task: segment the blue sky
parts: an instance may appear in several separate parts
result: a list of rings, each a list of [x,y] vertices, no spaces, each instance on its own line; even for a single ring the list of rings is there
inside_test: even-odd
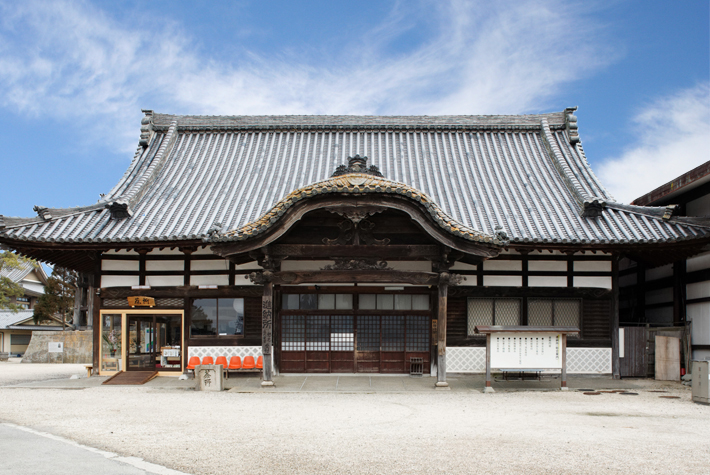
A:
[[[582,142],[593,168],[617,199],[626,202],[710,159],[710,3],[706,1],[482,1],[306,1],[178,2],[174,1],[16,2],[0,0],[0,156],[3,174],[0,189],[0,215],[33,216],[32,206],[66,207],[91,204],[116,183],[129,164],[138,142],[141,108],[177,114],[507,114],[550,112],[577,105]]]

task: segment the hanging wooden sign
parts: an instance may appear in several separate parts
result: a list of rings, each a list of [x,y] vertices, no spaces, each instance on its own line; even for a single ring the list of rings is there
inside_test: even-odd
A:
[[[434,345],[438,340],[438,320],[436,319],[432,319],[432,341]]]
[[[150,297],[142,296],[132,296],[127,298],[130,307],[155,307],[155,299]]]

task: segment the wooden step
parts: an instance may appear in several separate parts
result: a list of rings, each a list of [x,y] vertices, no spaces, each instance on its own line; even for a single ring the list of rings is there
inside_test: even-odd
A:
[[[155,377],[159,373],[156,371],[120,371],[102,383],[105,385],[141,385],[146,383]]]

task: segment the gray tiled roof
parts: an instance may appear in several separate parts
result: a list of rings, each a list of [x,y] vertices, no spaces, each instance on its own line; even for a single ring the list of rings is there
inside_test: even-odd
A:
[[[594,175],[576,138],[576,128],[569,125],[570,110],[551,114],[516,116],[259,116],[213,117],[152,114],[151,124],[144,124],[146,147],[139,147],[133,161],[120,181],[98,204],[81,208],[40,210],[44,217],[0,219],[0,237],[16,240],[70,242],[122,242],[206,239],[217,222],[222,232],[238,229],[266,214],[280,199],[297,189],[327,179],[349,156],[366,155],[386,178],[416,188],[430,197],[451,219],[481,233],[493,236],[500,225],[512,242],[591,243],[668,242],[710,236],[710,231],[704,223],[680,218],[663,219],[665,208],[651,208],[617,204]],[[134,213],[128,219],[112,219],[106,204],[114,202],[126,203]],[[600,210],[600,217],[582,217],[582,209],[596,205]]]
[[[32,317],[34,312],[33,310],[23,310],[16,312],[5,310],[0,310],[0,329],[8,329],[6,328],[12,325],[15,325]]]

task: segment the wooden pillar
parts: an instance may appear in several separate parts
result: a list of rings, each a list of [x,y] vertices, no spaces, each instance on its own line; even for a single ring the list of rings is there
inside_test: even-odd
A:
[[[262,302],[262,344],[263,366],[263,377],[262,386],[265,387],[273,386],[272,375],[272,357],[273,313],[273,282],[264,283]]]
[[[614,255],[612,259],[612,285],[611,322],[612,358],[612,371],[613,379],[620,379],[619,345],[619,255]]]
[[[562,357],[561,380],[561,390],[567,390],[567,374],[566,363],[567,341],[567,334],[563,333],[561,337],[562,339],[561,344],[562,342],[562,352],[561,357]]]
[[[449,389],[446,380],[446,345],[447,311],[448,281],[449,273],[441,273],[440,280],[438,287],[438,307],[437,318],[438,322],[437,367],[437,380],[436,387]]]
[[[90,284],[86,290],[87,294],[87,321],[90,314],[92,325],[93,346],[92,351],[93,355],[92,362],[92,375],[99,375],[100,356],[99,352],[101,337],[100,304],[101,300],[96,291],[101,287],[101,252],[97,252],[96,257],[95,271],[89,278]]]
[[[674,326],[685,326],[685,308],[684,304],[685,300],[685,284],[686,264],[685,260],[675,261],[673,265],[673,322]]]
[[[486,337],[486,380],[485,384],[484,393],[490,393],[494,392],[491,381],[491,334],[487,332]]]

